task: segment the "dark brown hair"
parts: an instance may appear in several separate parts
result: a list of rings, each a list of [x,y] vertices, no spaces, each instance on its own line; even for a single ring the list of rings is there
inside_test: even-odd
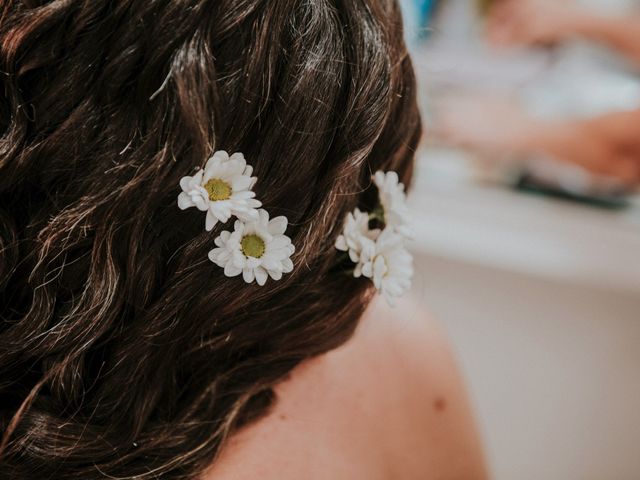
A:
[[[265,414],[274,397],[271,387],[304,360],[339,346],[351,336],[370,296],[370,281],[351,278],[333,245],[346,213],[356,206],[371,206],[370,176],[376,169],[395,170],[408,183],[420,128],[412,69],[402,38],[401,17],[393,0],[5,0],[0,3],[0,426],[2,433],[0,477],[4,479],[195,478],[214,460],[226,438],[239,426]],[[193,172],[215,149],[243,152],[259,177],[256,193],[272,216],[286,215],[291,223],[287,232],[296,247],[293,272],[262,287],[228,277],[206,257],[221,226],[206,234],[201,211],[177,209],[178,179]]]

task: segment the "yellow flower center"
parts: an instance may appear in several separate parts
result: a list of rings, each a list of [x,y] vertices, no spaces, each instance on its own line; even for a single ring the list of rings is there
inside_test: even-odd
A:
[[[230,185],[226,182],[220,179],[212,178],[204,185],[204,187],[208,193],[210,201],[217,201],[229,199],[232,193],[232,189]]]
[[[265,244],[262,238],[254,234],[250,234],[252,235],[247,235],[242,238],[241,243],[242,252],[247,256],[258,258],[262,257],[265,251]]]

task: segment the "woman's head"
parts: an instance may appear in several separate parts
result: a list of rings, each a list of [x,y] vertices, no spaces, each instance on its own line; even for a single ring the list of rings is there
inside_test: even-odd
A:
[[[369,282],[352,278],[333,245],[347,211],[374,201],[370,177],[377,170],[396,170],[407,183],[420,130],[413,74],[402,39],[401,18],[393,0],[7,0],[0,7],[0,430],[4,432],[0,478],[193,478],[213,460],[223,441],[235,428],[265,413],[274,396],[270,387],[303,360],[337,347],[351,335],[370,297]],[[285,215],[290,223],[287,233],[296,247],[293,272],[262,287],[228,277],[206,257],[221,226],[205,233],[201,211],[177,209],[178,182],[220,149],[244,153],[259,180],[254,190],[272,216]]]

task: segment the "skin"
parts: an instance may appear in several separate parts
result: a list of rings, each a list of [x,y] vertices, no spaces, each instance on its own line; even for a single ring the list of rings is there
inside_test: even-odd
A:
[[[635,14],[620,16],[605,16],[597,14],[569,0],[498,0],[490,12],[487,24],[488,37],[494,44],[504,46],[529,45],[549,45],[563,42],[571,38],[580,37],[610,46],[640,66],[640,14]]]
[[[624,186],[632,190],[640,184],[640,110],[617,112],[585,120],[574,120],[544,121],[530,116],[519,104],[509,99],[475,94],[463,95],[443,101],[439,110],[437,127],[431,132],[433,137],[446,143],[458,146],[490,156],[510,155],[520,157],[535,153],[542,153],[562,161],[580,166],[593,173],[617,179]]]
[[[309,480],[398,479],[410,480],[449,479],[487,479],[483,455],[464,387],[448,344],[437,324],[416,304],[408,302],[391,309],[377,299],[367,311],[357,332],[347,344],[321,357],[310,360],[293,371],[289,379],[277,387],[278,402],[268,416],[234,435],[203,480],[221,480],[247,478],[283,480],[304,478]]]
[[[542,121],[531,116],[519,105],[509,99],[485,95],[471,94],[444,101],[440,107],[438,121],[432,134],[438,140],[492,156],[512,155],[519,156],[541,153],[571,164],[579,165],[592,173],[616,179],[620,185],[632,190],[640,186],[640,110],[618,112],[584,120]],[[487,19],[487,36],[492,44],[503,47],[552,45],[580,37],[607,45],[640,65],[640,15],[609,17],[598,15],[571,1],[545,0],[498,0],[492,8]]]

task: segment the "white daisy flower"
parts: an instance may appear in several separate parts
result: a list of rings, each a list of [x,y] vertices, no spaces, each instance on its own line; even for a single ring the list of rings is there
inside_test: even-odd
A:
[[[413,272],[413,261],[412,256],[404,246],[404,236],[387,227],[377,238],[373,249],[368,248],[363,251],[353,276],[362,275],[372,280],[377,290],[384,295],[390,305],[394,304],[394,298],[401,296],[410,289]]]
[[[346,218],[342,235],[336,239],[335,246],[338,250],[348,252],[351,260],[355,263],[359,262],[362,250],[367,247],[371,248],[380,231],[379,229],[369,229],[369,214],[362,212],[357,207],[354,211],[349,213]]]
[[[385,225],[392,227],[407,238],[413,238],[413,233],[410,227],[411,219],[411,214],[406,202],[405,186],[399,182],[399,178],[396,172],[392,171],[388,172],[377,171],[373,177],[374,182],[378,188],[379,198],[383,211]]]
[[[217,265],[223,268],[226,276],[233,277],[242,274],[245,282],[250,283],[255,280],[259,285],[264,285],[269,275],[274,280],[280,280],[284,272],[289,274],[293,269],[293,264],[290,258],[295,250],[289,237],[284,235],[288,222],[286,217],[280,216],[269,220],[269,214],[263,209],[259,209],[257,221],[245,222],[238,220],[234,223],[234,232],[224,231],[215,239],[216,248],[209,252],[209,259]]]
[[[205,225],[206,231],[211,231],[218,221],[226,223],[232,215],[244,221],[258,220],[257,208],[261,207],[261,202],[255,199],[255,194],[252,189],[257,179],[251,176],[253,171],[252,167],[248,165],[242,153],[234,153],[230,157],[226,151],[217,151],[207,162],[204,169],[200,169],[194,176],[185,176],[180,181],[180,186],[183,190],[178,197],[178,205],[181,210],[194,207],[207,212]]]

